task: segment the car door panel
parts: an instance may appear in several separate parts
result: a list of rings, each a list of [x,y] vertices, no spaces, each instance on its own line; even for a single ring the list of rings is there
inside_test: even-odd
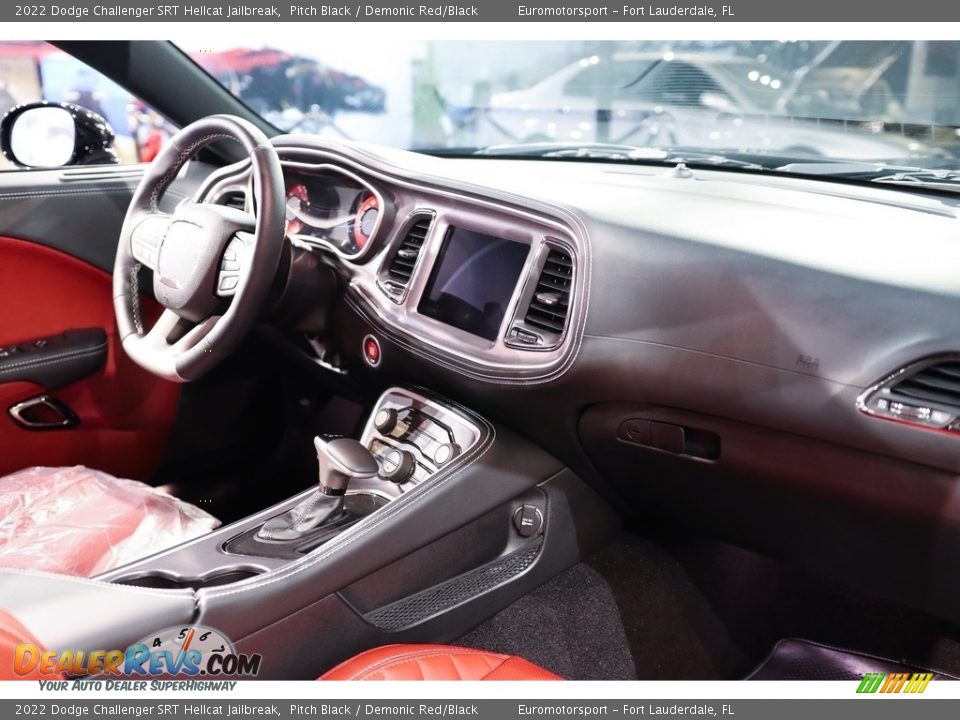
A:
[[[120,346],[113,313],[111,268],[117,239],[129,199],[139,177],[139,169],[114,167],[79,171],[9,172],[0,176],[0,348],[83,329],[101,329],[106,337],[106,356],[94,372],[56,389],[33,382],[4,382],[0,375],[0,475],[33,465],[56,466],[82,464],[120,476],[147,479],[160,461],[177,410],[179,387],[145,372],[129,360]],[[35,430],[22,427],[9,412],[14,405],[48,393],[69,408],[80,421],[70,429]],[[158,316],[161,308],[149,297],[141,298],[148,315]],[[180,189],[168,194],[168,208],[190,192]]]

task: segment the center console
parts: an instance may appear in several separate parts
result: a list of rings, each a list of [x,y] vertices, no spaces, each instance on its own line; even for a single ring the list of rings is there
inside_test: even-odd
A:
[[[85,649],[125,647],[166,629],[204,626],[230,638],[236,651],[262,653],[261,679],[312,678],[358,651],[393,642],[449,642],[609,541],[618,524],[609,507],[562,462],[518,435],[463,408],[430,396],[426,391],[392,388],[376,400],[360,438],[318,437],[318,483],[299,494],[231,525],[91,579],[0,569],[0,595],[6,609],[22,620],[45,646]]]
[[[348,438],[318,437],[316,441],[320,471],[320,489],[312,488],[263,511],[194,540],[101,575],[99,579],[122,584],[156,588],[201,588],[228,584],[274,570],[307,555],[369,515],[374,514],[405,493],[430,480],[440,470],[477,445],[482,433],[475,421],[456,409],[410,389],[394,388],[385,392],[375,404],[358,442]]]

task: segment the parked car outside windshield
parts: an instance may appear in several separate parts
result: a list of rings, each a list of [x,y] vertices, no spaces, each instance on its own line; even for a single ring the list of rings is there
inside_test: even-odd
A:
[[[354,44],[331,42],[322,46],[293,40],[260,47],[238,47],[228,42],[217,48],[182,47],[238,97],[280,129],[437,152],[469,152],[495,145],[610,143],[644,148],[662,147],[902,164],[921,167],[953,167],[960,143],[960,43],[891,41],[775,42],[487,42],[402,41],[357,53]]]

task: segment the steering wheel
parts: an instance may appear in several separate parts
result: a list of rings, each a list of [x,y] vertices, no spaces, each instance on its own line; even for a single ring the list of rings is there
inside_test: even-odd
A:
[[[177,133],[151,163],[133,196],[122,227],[113,275],[114,308],[123,349],[135,362],[152,373],[177,383],[196,380],[228,357],[252,327],[274,281],[284,245],[284,182],[278,155],[266,136],[250,122],[228,115],[216,115],[194,122]],[[158,201],[188,159],[208,143],[228,139],[242,143],[251,161],[254,214],[225,206],[187,201],[180,203],[171,215],[160,210]],[[139,277],[143,266],[153,269],[153,291],[164,311],[151,329],[146,327],[140,306]]]

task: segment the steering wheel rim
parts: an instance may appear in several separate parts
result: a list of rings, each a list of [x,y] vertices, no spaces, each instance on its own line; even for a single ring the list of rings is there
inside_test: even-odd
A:
[[[113,275],[114,307],[123,350],[140,366],[159,376],[177,382],[197,380],[229,356],[251,329],[272,286],[283,251],[285,221],[283,172],[275,149],[258,127],[238,117],[217,114],[192,123],[176,134],[148,167],[133,196],[121,230]],[[227,139],[241,143],[250,157],[254,215],[224,206],[188,201],[179,204],[172,215],[159,210],[159,200],[188,159],[208,143]],[[165,311],[151,329],[146,327],[140,306],[139,276],[143,266],[153,269],[153,292]]]

